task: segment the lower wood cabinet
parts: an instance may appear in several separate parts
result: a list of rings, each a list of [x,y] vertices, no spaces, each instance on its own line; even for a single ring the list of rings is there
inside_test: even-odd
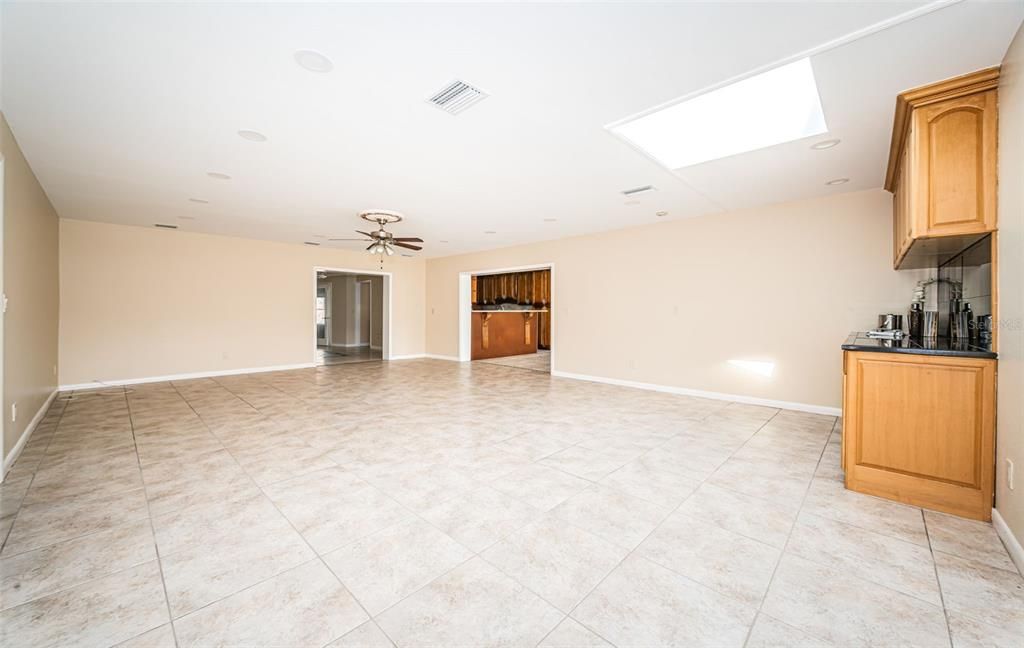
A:
[[[845,351],[844,356],[844,378],[842,459],[847,489],[975,519],[989,521],[993,505],[996,359]]]

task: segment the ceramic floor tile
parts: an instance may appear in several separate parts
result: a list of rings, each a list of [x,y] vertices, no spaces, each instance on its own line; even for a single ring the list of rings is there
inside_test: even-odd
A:
[[[253,453],[233,453],[242,467],[253,479],[257,484],[266,485],[319,470],[336,466],[323,450],[316,449],[304,443],[292,441],[286,444],[276,446]]]
[[[573,618],[617,646],[671,647],[678,646],[705,646],[719,648],[730,646],[742,646],[756,613],[756,608],[741,603],[637,556],[633,555],[628,558],[584,600],[572,614]]]
[[[521,585],[481,559],[474,558],[391,608],[376,619],[384,632],[400,646],[421,645],[448,646],[534,646],[564,618],[562,614]]]
[[[319,560],[314,560],[246,589],[175,621],[175,626],[180,646],[321,646],[344,635],[366,621],[368,617],[344,587]]]
[[[819,563],[839,567],[847,573],[917,598],[938,606],[942,605],[931,552],[928,548],[817,516],[801,512],[787,548],[788,552]]]
[[[360,476],[383,492],[400,503],[419,511],[426,509],[459,496],[479,487],[480,483],[460,471],[442,465],[410,461],[397,464],[388,464],[357,471]]]
[[[122,643],[118,644],[115,648],[177,648],[172,626],[169,623],[132,638]]]
[[[43,502],[51,502],[62,498],[85,494],[98,495],[104,493],[115,493],[142,487],[142,479],[134,449],[107,456],[92,465],[80,466],[64,466],[38,470],[26,497],[26,504],[35,504]]]
[[[144,494],[142,488],[111,494],[85,494],[49,502],[22,507],[19,512],[0,556],[4,557],[108,529],[130,522],[145,519],[148,513]]]
[[[490,483],[492,487],[544,511],[548,511],[576,494],[581,492],[590,486],[592,482],[551,467],[538,464],[532,464],[496,480]]]
[[[926,510],[924,513],[932,549],[985,564],[989,566],[1010,571],[1017,571],[1005,548],[991,524],[962,518]]]
[[[797,503],[770,502],[705,483],[683,502],[677,512],[712,523],[739,534],[779,548],[785,545],[799,508]]]
[[[149,520],[142,520],[76,539],[0,559],[0,609],[6,609],[76,585],[156,559],[155,547]]]
[[[573,446],[542,459],[540,463],[547,466],[552,467],[585,479],[595,481],[602,479],[628,462],[633,457],[607,455],[597,450],[585,448],[581,446]]]
[[[244,499],[258,493],[258,487],[227,451],[223,450],[203,455],[183,464],[175,461],[152,464],[142,467],[151,512],[155,516],[186,508],[200,507],[228,500]]]
[[[108,646],[129,639],[168,622],[167,609],[156,560],[70,588],[0,612],[0,646]]]
[[[600,483],[630,495],[664,506],[676,506],[686,499],[700,485],[699,481],[692,478],[689,473],[666,466],[661,462],[643,455],[606,476]]]
[[[1019,573],[1006,571],[937,551],[935,558],[940,584],[947,609],[972,618],[978,621],[1005,629],[1020,636],[1024,636],[1024,578]]]
[[[394,644],[390,640],[373,621],[367,621],[344,636],[327,645],[325,648],[394,648]]]
[[[1021,644],[1021,635],[1014,628],[997,626],[984,623],[961,613],[950,611],[948,617],[951,635],[954,648],[1019,648]]]
[[[677,572],[697,582],[752,606],[758,606],[767,588],[781,551],[776,548],[726,530],[716,525],[677,513],[670,516],[639,546],[636,553],[650,561]]]
[[[812,637],[789,625],[763,614],[759,613],[744,648],[830,648],[834,645],[827,641]]]
[[[556,515],[567,522],[592,533],[608,541],[629,549],[635,548],[668,514],[670,509],[625,494],[604,486],[596,485],[568,499],[553,510]]]
[[[537,648],[614,648],[609,643],[590,630],[586,628],[572,618],[567,618],[556,628],[539,644]]]
[[[353,474],[340,468],[330,468],[274,484],[265,488],[266,494],[317,552],[323,554],[351,543],[408,518],[412,514],[395,501]]]
[[[612,544],[567,523],[553,515],[548,514],[481,553],[483,558],[539,595],[548,602],[567,613],[629,553],[625,548]]]
[[[787,553],[780,563],[762,607],[763,612],[815,637],[821,637],[841,646],[855,645],[902,646],[947,646],[949,641],[945,617],[942,608],[849,575],[844,568],[825,566]]]
[[[430,525],[417,518],[387,528],[351,545],[324,555],[324,561],[349,589],[371,615],[376,615],[473,556],[470,551]]]
[[[422,513],[422,517],[474,552],[479,552],[524,526],[539,515],[536,509],[489,487],[484,487],[428,509]]]
[[[266,498],[257,496],[241,502],[226,502],[203,509],[189,509],[157,517],[153,520],[171,612],[178,617],[267,578],[314,558],[315,554],[288,522]]]
[[[803,511],[831,519],[864,529],[924,546],[929,545],[921,510],[915,507],[873,497],[847,490],[842,485],[830,480],[814,479],[803,505]]]

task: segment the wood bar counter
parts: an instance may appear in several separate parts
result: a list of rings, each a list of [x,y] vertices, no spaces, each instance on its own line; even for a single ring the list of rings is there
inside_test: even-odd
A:
[[[536,353],[538,348],[538,322],[541,311],[533,310],[488,310],[472,312],[472,342],[471,359],[474,360]]]

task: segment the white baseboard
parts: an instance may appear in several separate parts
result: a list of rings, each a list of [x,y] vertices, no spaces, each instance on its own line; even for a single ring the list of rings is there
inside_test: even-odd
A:
[[[1024,574],[1024,549],[1007,524],[997,509],[992,509],[992,522],[996,531],[1006,548],[1012,560],[1021,574]]]
[[[460,360],[458,356],[453,356],[425,353],[424,357],[432,359],[459,362]]]
[[[58,394],[58,390],[54,390],[49,396],[36,413],[25,429],[17,442],[4,459],[3,463],[2,474],[0,474],[0,483],[4,480],[8,472],[20,455],[25,446],[38,425],[41,422],[53,401]]]
[[[660,392],[756,405],[834,416],[841,416],[840,408],[761,398],[663,385],[610,378],[552,370],[551,375],[557,377],[622,386]]]
[[[122,379],[105,381],[63,385],[59,386],[59,391],[66,391],[86,389],[94,389],[109,386],[118,386],[203,378],[278,371],[292,370],[316,367],[314,362],[296,364],[249,368],[188,373],[128,379]]]
[[[393,355],[388,359],[394,361],[398,360],[402,360],[421,359],[426,357],[425,354],[408,354],[404,355]]]

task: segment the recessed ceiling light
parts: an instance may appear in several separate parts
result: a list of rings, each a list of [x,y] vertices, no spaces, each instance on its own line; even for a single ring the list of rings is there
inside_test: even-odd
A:
[[[305,241],[304,244],[310,246],[319,246],[320,244],[319,242],[309,241]]]
[[[484,231],[484,234],[496,234],[496,231],[495,231],[487,230],[489,231]]]
[[[255,142],[263,142],[267,141],[267,137],[261,133],[253,130],[242,129],[237,131],[237,134],[244,139]]]
[[[543,221],[546,222],[555,222],[558,220],[555,218],[544,218]]]
[[[177,225],[171,224],[156,223],[155,222],[154,227],[158,228],[167,229],[177,229],[178,227]]]
[[[661,210],[663,211],[657,211],[655,215],[658,217],[663,217],[668,215],[668,213],[669,212]]]
[[[607,126],[608,130],[631,143],[670,169],[678,169],[827,132],[827,128],[810,60],[806,58],[653,111],[647,114]]]
[[[202,204],[208,204],[209,202],[208,200],[196,198],[189,198],[188,200],[191,202]]]
[[[208,172],[207,175],[212,178],[222,180],[230,180],[231,176],[223,173],[215,172]]]
[[[825,184],[829,186],[841,185],[849,182],[849,178],[838,178],[831,180],[827,181]]]
[[[839,144],[841,140],[837,139],[831,139],[827,140],[824,140],[811,145],[810,149],[817,150],[823,150],[831,148]]]
[[[296,62],[305,69],[312,72],[323,73],[330,72],[334,67],[332,61],[321,53],[311,50],[297,50],[294,55]]]

